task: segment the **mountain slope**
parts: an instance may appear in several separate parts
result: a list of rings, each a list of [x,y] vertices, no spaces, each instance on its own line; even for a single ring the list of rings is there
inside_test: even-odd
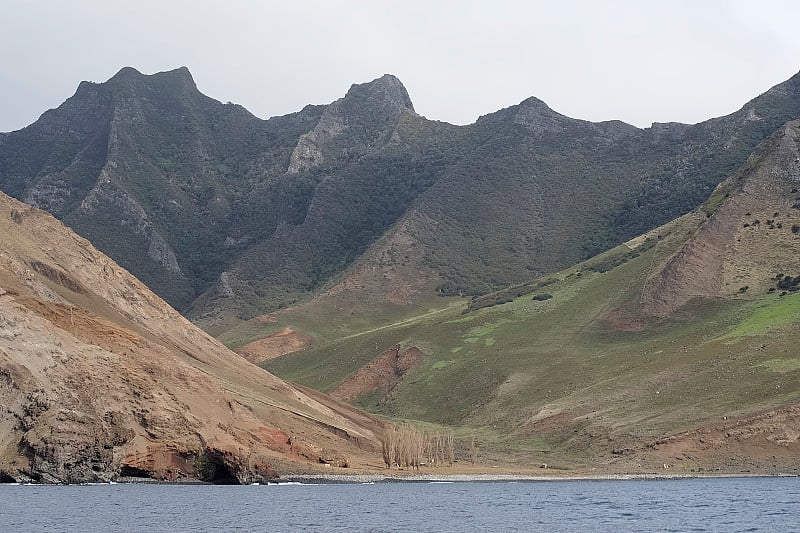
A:
[[[562,116],[534,97],[484,117],[471,126],[454,126],[417,116],[405,87],[391,75],[351,87],[344,97],[326,106],[308,106],[298,113],[261,121],[239,106],[217,102],[200,94],[186,68],[147,76],[127,67],[103,84],[82,83],[73,97],[24,130],[0,135],[0,189],[55,214],[207,329],[218,334],[242,319],[287,306],[322,292],[363,285],[371,299],[406,308],[435,294],[480,294],[569,266],[697,207],[718,183],[746,160],[753,148],[783,123],[800,115],[800,75],[756,98],[732,115],[694,125],[658,124],[643,130],[617,121],[593,123]],[[385,279],[391,280],[389,291],[381,288]]]
[[[529,283],[422,314],[361,329],[326,330],[309,348],[262,363],[276,374],[324,391],[335,391],[377,368],[387,350],[418,350],[423,354],[416,366],[393,375],[393,385],[358,390],[355,404],[384,415],[455,427],[463,442],[475,437],[487,458],[498,455],[522,462],[617,471],[652,471],[663,466],[687,473],[713,469],[735,472],[796,471],[800,442],[800,363],[796,350],[800,320],[800,212],[797,208],[800,173],[800,122],[790,122],[765,143],[754,158],[717,188],[702,208],[576,266]],[[299,326],[301,318],[288,311],[276,314],[271,327]],[[307,305],[306,314],[313,314],[314,303]]]
[[[795,276],[800,255],[800,162],[800,122],[794,121],[779,130],[740,171],[720,185],[703,208],[711,217],[670,261],[661,272],[650,281],[643,294],[646,311],[656,315],[667,315],[696,297],[718,298],[731,296],[741,292],[762,293],[770,288],[777,290],[777,274]]]
[[[106,481],[128,475],[168,480],[198,478],[220,482],[246,482],[273,478],[289,465],[294,470],[321,462],[356,465],[376,455],[378,421],[321,395],[292,386],[251,365],[196,328],[124,270],[44,212],[0,194],[0,231],[4,236],[0,249],[0,404],[0,478],[52,482]]]
[[[483,118],[469,128],[462,145],[471,147],[445,176],[420,196],[403,227],[411,226],[425,263],[444,278],[444,293],[481,293],[562,268],[603,251],[691,210],[704,201],[715,186],[744,162],[757,143],[769,136],[786,121],[800,116],[800,75],[748,103],[733,115],[695,125],[665,124],[642,130],[617,122],[595,124],[562,116],[535,98]]]

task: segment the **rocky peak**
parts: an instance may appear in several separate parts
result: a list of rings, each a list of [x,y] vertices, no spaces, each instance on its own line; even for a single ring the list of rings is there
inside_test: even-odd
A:
[[[352,85],[344,97],[327,106],[315,128],[301,137],[292,154],[287,172],[296,173],[318,165],[332,154],[366,152],[382,145],[390,139],[392,131],[402,113],[414,113],[413,105],[405,88],[398,78],[388,73],[381,77],[368,83]],[[342,138],[346,139],[350,146],[337,146],[342,144]]]
[[[526,109],[535,110],[541,113],[558,114],[550,108],[544,101],[536,97],[532,96],[522,101],[518,104],[521,109]]]
[[[194,80],[187,67],[183,66],[173,70],[155,73],[150,75],[143,74],[133,67],[124,67],[106,82],[98,85],[109,88],[116,94],[134,94],[139,95],[156,91],[163,94],[170,94],[178,96],[193,96],[199,94]],[[88,82],[82,82],[82,87]]]
[[[116,74],[109,79],[109,81],[127,81],[139,79],[145,76],[141,72],[134,68],[129,66],[125,66],[120,69]]]
[[[512,123],[522,125],[533,131],[539,131],[552,129],[564,121],[568,121],[573,120],[552,110],[545,102],[535,97],[529,97],[516,105],[508,107],[492,113],[479,117],[476,124],[500,123]]]
[[[135,93],[139,87],[143,86],[149,76],[143,74],[133,67],[124,67],[105,82],[96,85],[110,91],[113,94],[118,94]]]
[[[513,117],[513,122],[537,130],[550,128],[566,117],[554,111],[543,101],[535,97],[531,97],[521,102],[517,107],[517,110]]]
[[[719,125],[730,127],[734,124],[758,123],[778,113],[786,118],[794,118],[800,115],[800,72],[787,80],[775,86],[748,102],[739,110],[729,115],[715,119],[711,119],[709,122]],[[773,124],[764,129],[771,129],[775,127]],[[762,126],[754,126],[760,129]],[[724,132],[729,135],[729,131]]]
[[[175,81],[194,83],[193,78],[187,66],[182,66],[171,70],[159,72],[150,75],[144,74],[135,68],[128,66],[124,66],[117,73],[108,80],[110,82],[134,82],[149,79],[169,79]]]
[[[196,84],[190,71],[185,65],[169,71],[160,72],[152,75],[153,79],[158,79],[164,82],[171,83],[187,88],[196,89]]]
[[[384,74],[383,76],[370,82],[359,84],[353,84],[345,96],[344,101],[354,101],[360,103],[368,102],[374,106],[377,105],[399,112],[405,110],[414,111],[413,104],[406,89],[400,80],[396,77],[390,74]]]

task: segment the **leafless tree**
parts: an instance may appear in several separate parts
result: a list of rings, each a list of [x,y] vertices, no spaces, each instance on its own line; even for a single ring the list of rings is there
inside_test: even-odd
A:
[[[393,467],[419,469],[424,459],[429,465],[448,464],[452,466],[454,460],[454,437],[452,433],[442,434],[424,434],[409,424],[403,423],[388,428],[381,439],[382,456],[387,468]]]

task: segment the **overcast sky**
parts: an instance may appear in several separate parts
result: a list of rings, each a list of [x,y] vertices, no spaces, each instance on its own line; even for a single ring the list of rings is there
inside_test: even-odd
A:
[[[536,95],[562,114],[594,121],[620,119],[639,126],[668,121],[695,122],[734,111],[751,98],[800,71],[800,3],[795,0],[725,1],[502,1],[369,0],[228,1],[0,0],[0,132],[25,126],[73,94],[80,80],[104,81],[125,65],[147,73],[188,66],[202,92],[220,100],[238,102],[262,118],[294,112],[309,103],[328,103],[342,96],[351,84],[368,81],[388,72],[397,75],[407,88],[418,112],[426,117],[461,124],[471,123],[478,117]]]

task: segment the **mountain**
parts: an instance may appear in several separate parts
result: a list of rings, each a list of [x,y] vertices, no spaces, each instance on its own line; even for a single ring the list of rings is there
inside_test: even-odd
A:
[[[261,363],[279,376],[346,398],[362,408],[387,416],[454,428],[462,449],[477,448],[484,460],[504,460],[568,469],[689,474],[712,471],[751,473],[799,472],[796,459],[800,450],[800,364],[796,352],[800,333],[800,120],[781,126],[746,162],[719,185],[699,208],[566,270],[469,300],[445,298],[438,304],[392,320],[338,314],[334,326],[322,327],[328,303],[320,300],[272,315],[272,323],[257,325],[262,330],[290,327],[316,334],[310,347]],[[256,334],[256,324],[233,331],[239,335]]]
[[[297,114],[267,122],[259,120],[238,105],[222,104],[200,94],[186,68],[148,76],[126,67],[104,84],[82,82],[75,95],[57,109],[46,112],[33,126],[0,137],[2,188],[11,195],[53,213],[137,275],[173,304],[183,309],[218,276],[227,257],[240,245],[241,235],[229,235],[231,211],[247,211],[240,206],[262,181],[263,173],[279,174],[273,159],[290,155],[297,138],[318,120],[322,109],[310,107]],[[291,190],[277,194],[274,205],[262,205],[267,212],[257,223],[274,226],[291,215],[292,202],[284,198]]]
[[[481,294],[561,269],[625,241],[694,208],[766,138],[782,124],[800,116],[800,74],[775,87],[731,115],[694,125],[668,123],[641,129],[616,121],[593,123],[565,117],[534,97],[484,117],[471,126],[456,126],[419,117],[402,83],[391,75],[351,87],[344,97],[326,106],[309,106],[294,114],[262,121],[237,105],[221,103],[200,94],[186,68],[147,76],[127,67],[104,84],[82,82],[74,96],[27,128],[0,135],[0,190],[53,213],[209,331],[219,334],[239,322],[326,292],[352,292],[352,300],[365,307],[386,301],[406,311],[433,295]]]
[[[619,122],[592,123],[565,117],[534,97],[460,127],[419,117],[403,85],[391,75],[353,87],[337,102],[266,120],[201,95],[186,68],[147,76],[127,67],[104,84],[82,83],[72,98],[25,129],[0,135],[0,188],[57,216],[230,346],[285,380],[261,371],[192,325],[106,256],[44,213],[2,196],[0,267],[0,394],[6,414],[0,414],[0,479],[87,481],[130,475],[167,479],[195,477],[221,482],[266,479],[288,468],[311,468],[311,463],[364,465],[375,459],[382,423],[314,389],[381,415],[412,421],[431,431],[455,431],[458,457],[588,471],[797,472],[800,365],[795,357],[800,309],[800,193],[800,74],[766,92],[730,115],[694,125],[658,124],[644,130]]]
[[[288,471],[314,470],[315,465],[354,466],[379,459],[377,437],[383,423],[327,397],[286,383],[243,360],[186,320],[126,271],[46,213],[0,194],[0,327],[0,481],[73,482],[107,481],[129,476],[166,480],[197,479],[225,483],[266,481]]]

